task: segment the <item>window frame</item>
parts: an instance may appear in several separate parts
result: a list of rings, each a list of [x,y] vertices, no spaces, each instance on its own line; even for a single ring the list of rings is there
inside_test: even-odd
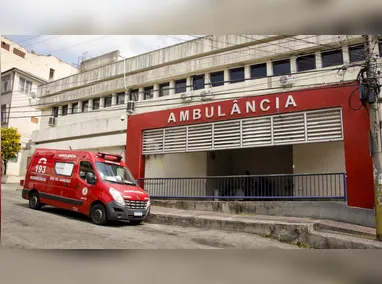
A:
[[[61,116],[65,116],[68,115],[69,106],[67,105],[63,105],[62,107],[62,111]],[[66,109],[66,112],[63,111]]]
[[[112,107],[112,95],[108,95],[104,97],[104,108],[111,107]],[[110,105],[108,105],[106,104],[107,100],[110,100]]]
[[[81,160],[79,164],[78,171],[77,170],[78,177],[82,180],[87,183],[86,179],[87,178],[83,179],[82,178],[80,174],[81,170],[81,164],[85,162],[85,163],[89,163],[91,166],[93,170],[94,175],[96,175],[96,171],[93,166],[91,162],[92,161],[86,160]],[[86,177],[86,175],[84,176]]]
[[[121,105],[125,104],[125,93],[123,92],[124,93],[120,92],[122,93],[117,93],[116,96],[116,105]],[[123,98],[122,99],[122,100],[119,99]]]
[[[84,100],[83,102],[82,100],[81,111],[83,113],[84,113],[88,112],[89,106],[89,100]]]
[[[224,70],[220,70],[222,71],[211,72],[210,75],[210,81],[211,87],[215,87],[224,86],[225,82],[224,74]],[[214,76],[220,76],[222,75],[223,80],[221,81],[216,81],[214,82],[213,80]]]
[[[59,115],[59,107],[57,106],[53,107],[52,106],[52,111],[51,116],[55,117],[56,119]]]
[[[192,86],[193,90],[200,90],[205,89],[206,81],[205,83],[206,79],[205,81],[205,75],[203,74],[199,74],[201,75],[196,75],[192,76]],[[199,88],[198,85],[195,84],[195,80],[202,80],[202,84],[200,84]]]
[[[333,50],[325,51],[321,52],[321,56],[322,66],[324,68],[336,66],[342,65],[344,64],[343,51],[342,49],[337,49]],[[341,63],[337,64],[338,63],[329,64],[329,65],[324,63],[324,57],[325,55],[337,53],[337,51],[340,55],[341,59]],[[329,61],[328,63],[330,63]]]
[[[79,104],[77,101],[76,103],[72,103],[71,112],[71,114],[74,114],[80,112],[78,110]],[[74,111],[76,108],[77,111],[76,112]]]
[[[183,93],[187,91],[187,79],[178,79],[180,80],[175,80],[175,94]],[[184,86],[176,86],[179,84],[184,84]]]
[[[130,89],[129,96],[129,101],[138,101],[139,99],[139,89],[132,89],[131,91]]]
[[[169,96],[170,92],[170,83],[169,82],[165,83],[159,84],[159,92],[158,96],[161,97]],[[167,94],[165,93],[163,92],[167,92]]]
[[[239,83],[244,82],[245,80],[245,68],[243,67],[235,67],[237,68],[233,68],[229,69],[229,78],[230,84]],[[232,77],[232,73],[234,72],[238,72],[238,71],[242,72],[243,76],[242,79],[233,80]]]
[[[250,78],[253,79],[257,79],[266,78],[268,75],[267,67],[267,63],[257,63],[259,64],[254,64],[250,66]],[[260,67],[265,69],[265,76],[254,76],[254,71],[255,67]]]
[[[7,124],[8,122],[8,113],[7,104],[2,104],[1,107],[1,124]],[[3,106],[5,109],[5,111],[3,111]],[[4,121],[3,119],[4,117]]]
[[[317,68],[316,55],[314,54],[303,54],[305,55],[301,55],[297,56],[296,61],[296,71],[299,72],[303,72],[311,70],[316,70]],[[299,60],[308,58],[311,57],[314,59],[314,66],[313,68],[305,69],[301,70],[300,66],[299,65]]]
[[[154,86],[147,86],[149,87],[144,87],[144,98],[142,99],[146,100],[150,100],[154,98]]]
[[[272,62],[272,66],[273,76],[283,76],[291,74],[291,59],[290,58],[286,59],[276,60]],[[280,73],[275,72],[277,67],[281,66],[281,64],[286,64],[284,63],[288,63],[288,72],[278,72]]]
[[[73,175],[74,168],[75,166],[74,162],[58,161],[56,161],[53,168],[55,173],[57,176],[72,177]],[[56,168],[57,164],[60,164],[58,163],[63,164],[70,164],[74,166],[72,167],[70,175],[61,174],[57,173]]]
[[[366,59],[365,45],[362,43],[360,44],[356,44],[349,46],[348,47],[349,59],[349,63],[351,63],[363,61]],[[356,56],[360,56],[351,52],[358,51],[359,47],[361,49],[363,49],[363,58],[365,59],[357,60],[352,60],[352,55],[358,57]]]
[[[93,101],[92,110],[96,110],[100,109],[100,100],[102,99],[98,98],[93,98]],[[93,103],[95,102],[98,102],[98,104]]]

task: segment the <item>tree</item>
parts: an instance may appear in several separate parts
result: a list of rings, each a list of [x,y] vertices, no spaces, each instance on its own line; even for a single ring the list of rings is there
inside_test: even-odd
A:
[[[7,171],[7,164],[9,160],[16,158],[18,153],[22,148],[20,142],[21,135],[18,132],[16,128],[1,128],[1,153],[2,163],[4,167],[4,175],[6,175]]]

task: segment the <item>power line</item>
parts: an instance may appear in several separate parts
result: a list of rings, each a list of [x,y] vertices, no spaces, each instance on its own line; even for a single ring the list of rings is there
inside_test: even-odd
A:
[[[316,76],[316,74],[330,72],[338,70],[340,70],[344,67],[338,67],[334,68],[322,70],[320,69],[311,70],[297,73],[299,75],[298,79],[306,79],[312,76]],[[21,106],[17,106],[11,107],[11,109],[15,109],[35,107],[40,107],[46,105],[52,105],[52,103],[44,103],[34,106],[29,105]],[[241,81],[250,81],[260,79],[264,79],[278,77],[282,76],[280,75],[270,75],[272,76],[268,76],[261,78],[245,78]],[[79,100],[69,100],[65,101],[60,101],[60,105],[67,103],[73,102]],[[229,83],[233,84],[236,83],[229,80],[228,81],[224,81],[218,82],[222,84]],[[252,85],[253,86],[259,86],[268,84],[268,82],[263,82],[265,83],[261,83]],[[146,91],[138,92],[140,91],[133,93],[138,95],[140,94],[144,94],[145,92]],[[171,88],[166,88],[166,90],[174,90],[177,88],[175,87]],[[185,88],[189,87],[193,87],[193,85],[186,85]],[[210,83],[208,83],[204,85],[213,85]],[[171,98],[173,100],[178,99],[180,98]],[[155,91],[159,91],[159,89],[155,89],[157,90],[152,90]],[[86,99],[82,99],[82,101],[86,101]],[[149,101],[147,100],[142,100],[145,101]],[[243,87],[241,88],[245,88],[247,87]],[[215,92],[218,93],[220,92]]]
[[[89,86],[98,82],[101,80],[110,79],[108,80],[113,80],[109,75],[108,77],[98,78],[97,81],[90,82],[86,81],[78,81],[70,83],[62,83],[61,85],[62,89],[63,87],[67,87],[71,85],[75,85],[81,83],[88,83],[87,85],[77,86],[72,87],[75,88],[83,88]],[[223,53],[211,56],[204,56],[201,58],[206,59],[214,58],[219,56],[226,55],[234,53],[242,53],[242,51],[230,51],[232,52]],[[170,69],[169,72],[176,71],[189,68],[189,66],[185,66],[183,67],[178,67]],[[48,84],[52,84],[56,83],[56,84],[63,80],[65,80],[65,78],[63,78],[51,83],[43,84],[39,86],[44,86]],[[197,64],[198,66],[210,64],[209,62],[204,62],[206,63]],[[279,55],[283,55],[284,54],[278,53],[275,54]],[[33,90],[37,90],[38,88],[34,87]],[[241,55],[240,57],[236,57],[235,59],[241,58]],[[203,43],[197,42],[200,44],[204,45]],[[247,56],[250,54],[245,54],[247,55],[243,55],[243,56]],[[120,76],[118,76],[119,80]],[[298,53],[298,51],[295,52]]]
[[[94,39],[84,42],[70,46],[63,48],[51,51],[41,54],[42,55],[47,55],[60,51],[75,47],[80,45],[95,41],[108,37],[110,37],[110,35],[109,35]],[[3,63],[6,64],[17,62],[24,60],[24,59],[21,60],[6,62]],[[63,35],[60,35],[53,38],[48,39],[48,40],[56,38],[61,36]],[[39,43],[43,42],[42,40],[41,42],[37,42]]]
[[[309,84],[297,86],[300,88],[305,87],[309,87],[322,86],[322,89],[335,88],[344,87],[342,86],[351,85],[356,81],[354,80],[351,81],[338,83],[339,82],[324,85],[321,83]],[[216,96],[220,96],[233,94],[242,93],[261,91],[274,90],[279,90],[281,87],[272,87],[274,88],[254,89],[238,91],[230,91],[218,93],[215,93]],[[157,102],[152,102],[152,104],[139,105],[134,108],[146,108],[156,106],[176,106],[183,107],[178,104],[173,102],[160,104]],[[116,107],[108,109],[104,108],[103,109],[93,110],[87,113],[96,113],[106,111],[115,111],[126,110],[126,104],[123,104],[123,107],[120,108]],[[13,116],[9,118],[20,118],[43,117],[52,117],[51,113],[46,115],[42,115],[34,116],[33,115],[27,116]],[[235,96],[225,99],[228,100],[244,98],[249,98],[249,96],[244,96]],[[72,113],[67,115],[84,114],[84,112],[78,112],[76,113]],[[179,98],[169,98],[167,101],[174,100],[179,101]],[[296,89],[298,90],[293,90],[293,92],[303,91],[307,89]],[[263,95],[270,95],[280,93],[279,91],[275,93],[268,93]],[[162,100],[163,102],[167,100]],[[193,97],[197,97],[196,95]]]

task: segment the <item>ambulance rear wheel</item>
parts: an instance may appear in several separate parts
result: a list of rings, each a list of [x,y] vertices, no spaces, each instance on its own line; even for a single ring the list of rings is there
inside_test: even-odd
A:
[[[42,205],[41,205],[38,193],[32,193],[29,199],[29,207],[32,209],[37,210],[41,209]]]
[[[91,218],[92,223],[96,224],[97,225],[104,225],[108,222],[106,209],[105,206],[104,206],[100,204],[97,204],[92,207],[92,208],[90,216]]]

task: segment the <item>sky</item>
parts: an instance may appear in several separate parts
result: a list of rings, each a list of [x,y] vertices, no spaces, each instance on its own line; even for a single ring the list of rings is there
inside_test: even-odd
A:
[[[29,52],[32,50],[39,54],[51,54],[70,64],[78,64],[80,57],[86,54],[86,59],[92,58],[115,50],[119,50],[122,57],[130,57],[157,49],[176,44],[189,40],[195,39],[198,35],[39,35],[3,35],[7,38],[17,43],[26,48]]]

